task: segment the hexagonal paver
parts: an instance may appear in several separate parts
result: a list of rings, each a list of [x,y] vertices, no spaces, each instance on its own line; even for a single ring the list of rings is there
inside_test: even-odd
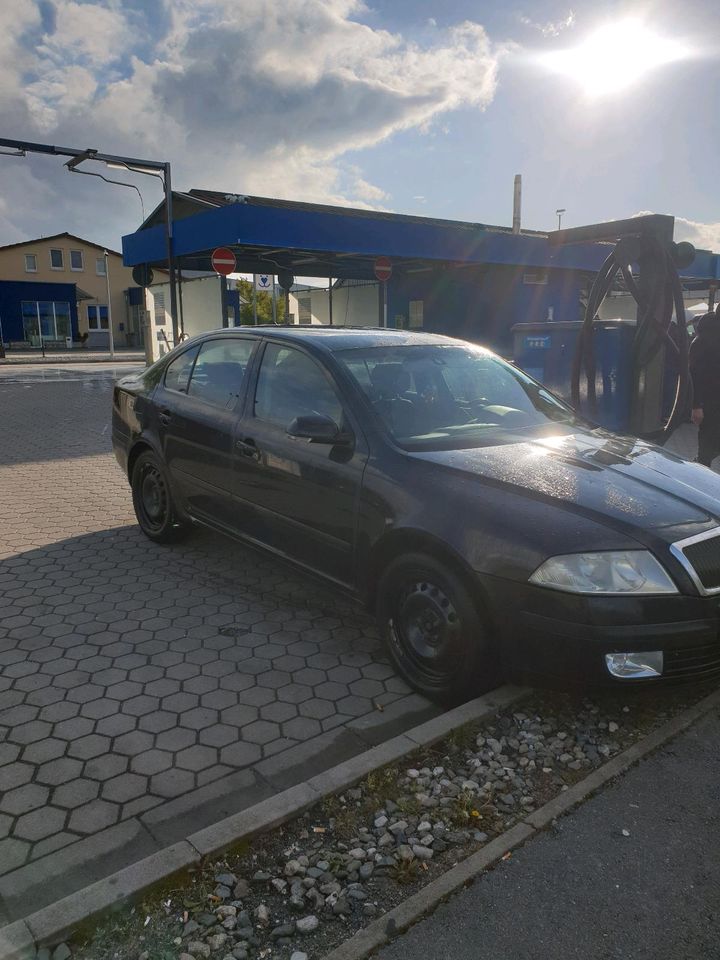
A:
[[[139,729],[153,733],[158,733],[173,728],[177,723],[177,715],[164,711],[157,710],[140,718],[138,724]]]
[[[242,739],[248,742],[259,744],[266,744],[280,736],[280,730],[278,725],[269,721],[259,720],[244,727],[242,731]]]
[[[147,778],[133,773],[125,773],[108,781],[103,785],[102,792],[103,799],[114,801],[120,803],[124,803],[143,795],[147,788]]]
[[[93,732],[94,724],[90,719],[77,716],[74,716],[55,725],[53,732],[54,736],[60,738],[73,741]]]
[[[164,798],[171,798],[179,796],[193,789],[195,784],[194,773],[176,768],[172,768],[152,777],[150,781],[150,792]]]
[[[12,789],[25,783],[29,783],[33,778],[34,772],[34,767],[28,763],[15,762],[6,765],[0,769],[0,796]]]
[[[153,775],[169,768],[172,764],[172,755],[168,752],[158,749],[151,749],[139,754],[131,759],[130,766],[132,771],[145,775]]]
[[[361,697],[372,698],[381,696],[385,693],[385,689],[383,685],[380,681],[364,677],[359,680],[355,681],[350,684],[350,690],[352,694]]]
[[[346,685],[336,682],[329,681],[320,684],[314,688],[315,695],[323,699],[334,701],[339,700],[348,695],[349,691]]]
[[[45,721],[36,720],[14,727],[10,732],[8,738],[11,742],[24,745],[40,741],[48,737],[52,730],[51,724]]]
[[[179,722],[180,726],[187,727],[191,729],[199,730],[212,725],[218,721],[218,711],[203,707],[199,707],[182,713],[179,718]]]
[[[125,702],[122,706],[122,712],[139,717],[149,713],[158,708],[160,700],[157,698],[144,695],[140,695]]]
[[[197,736],[196,732],[188,728],[175,727],[159,734],[156,739],[156,743],[157,747],[164,750],[175,751],[183,749],[195,743]],[[206,729],[215,729],[211,727]]]
[[[277,690],[278,699],[284,702],[294,704],[299,704],[313,696],[313,691],[311,687],[296,683],[291,683]]]
[[[180,690],[180,681],[174,680],[166,677],[161,679],[155,680],[149,683],[145,687],[145,693],[150,696],[163,698],[179,692]]]
[[[14,838],[0,840],[0,862],[3,866],[4,872],[9,872],[23,865],[26,860],[30,850],[30,843]]]
[[[101,786],[98,782],[82,778],[79,778],[55,789],[52,796],[52,805],[64,808],[74,808],[82,805],[97,797]]]
[[[176,755],[175,762],[179,768],[195,771],[201,770],[211,766],[217,762],[217,753],[216,749],[206,746],[196,745],[181,751]]]
[[[67,692],[67,701],[85,704],[97,699],[104,695],[104,688],[94,683],[85,683]]]
[[[15,815],[20,815],[43,806],[47,801],[50,792],[46,787],[33,783],[29,783],[5,793],[0,797],[0,810]]]
[[[113,715],[117,710],[117,702],[102,697],[84,704],[81,709],[81,716],[97,720]]]
[[[135,696],[142,694],[142,684],[126,680],[107,687],[105,694],[108,698],[124,702]]]
[[[117,713],[101,720],[97,723],[96,730],[100,735],[112,737],[116,737],[129,732],[135,729],[137,725],[137,719],[131,716]]]
[[[235,741],[238,737],[238,730],[230,725],[222,724],[216,724],[200,731],[198,738],[201,744],[217,747],[223,747]]]
[[[70,744],[68,751],[69,756],[87,760],[106,753],[110,746],[110,738],[101,736],[96,734],[91,734],[76,741]]]
[[[297,717],[282,724],[282,731],[284,736],[296,740],[307,740],[315,736],[319,735],[322,731],[320,724],[316,719],[305,717]]]
[[[1,767],[14,761],[20,753],[21,747],[18,745],[7,743],[0,743],[0,767]],[[51,758],[42,758],[46,760]]]
[[[242,704],[237,705],[226,709],[221,712],[221,718],[223,723],[239,728],[243,728],[246,725],[258,719],[259,713],[257,708],[253,706]],[[270,700],[275,699],[270,696]]]
[[[153,744],[153,736],[143,731],[135,730],[131,732],[118,737],[114,742],[114,750],[119,753],[134,756],[139,754],[151,748]]]
[[[336,713],[335,703],[317,698],[313,698],[300,704],[298,709],[301,715],[319,720],[324,720]]]
[[[260,717],[263,719],[281,723],[297,716],[297,711],[296,707],[290,704],[277,701],[260,708]]]
[[[82,834],[90,834],[95,833],[116,823],[119,816],[119,807],[115,804],[100,799],[96,799],[74,810],[68,823],[69,830]]]
[[[87,762],[84,768],[84,776],[91,779],[103,781],[111,778],[123,772],[127,768],[129,761],[127,757],[116,754],[109,754],[104,756],[96,758]]]
[[[197,676],[188,680],[183,683],[183,689],[189,693],[200,695],[216,690],[219,684],[216,678],[208,676]]]
[[[46,807],[21,816],[15,825],[14,834],[22,839],[36,842],[62,830],[65,822],[66,815],[65,811],[52,807]]]
[[[220,752],[220,758],[223,763],[233,767],[239,768],[247,766],[256,762],[261,758],[262,752],[261,747],[253,743],[239,742],[223,748]]]
[[[38,782],[54,786],[60,785],[80,775],[83,766],[81,762],[75,759],[68,757],[62,757],[44,764],[39,767],[36,774],[36,779]]]

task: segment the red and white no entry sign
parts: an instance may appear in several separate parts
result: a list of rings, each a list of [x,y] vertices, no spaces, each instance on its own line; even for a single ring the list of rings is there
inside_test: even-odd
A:
[[[236,271],[236,257],[232,250],[224,247],[214,249],[211,259],[211,264],[216,273],[226,276]]]
[[[374,267],[374,272],[377,279],[382,282],[389,280],[392,274],[392,264],[389,258],[385,257],[379,257],[375,260]]]

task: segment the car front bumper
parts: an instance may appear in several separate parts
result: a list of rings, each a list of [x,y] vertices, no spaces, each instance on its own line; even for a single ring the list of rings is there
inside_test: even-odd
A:
[[[498,652],[508,673],[518,677],[539,677],[581,684],[618,686],[633,683],[653,684],[659,682],[720,678],[720,597],[665,596],[661,597],[586,597],[492,578],[483,582],[485,596],[496,628]],[[606,654],[663,651],[663,664],[661,676],[642,679],[618,679],[608,671]]]

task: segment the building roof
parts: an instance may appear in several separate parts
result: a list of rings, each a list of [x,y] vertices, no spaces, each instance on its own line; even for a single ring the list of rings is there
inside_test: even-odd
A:
[[[111,254],[115,256],[122,257],[122,253],[105,246],[100,245],[94,242],[67,232],[63,232],[53,235],[40,237],[28,240],[0,246],[0,252],[9,249],[38,244],[38,243],[56,240],[65,239],[76,241],[85,245],[93,247],[104,252],[106,250]]]

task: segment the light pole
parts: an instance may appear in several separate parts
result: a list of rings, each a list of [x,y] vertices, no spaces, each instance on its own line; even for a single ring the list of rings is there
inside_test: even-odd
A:
[[[558,230],[562,229],[561,228],[562,217],[566,210],[565,208],[558,208],[560,209],[556,209],[556,214],[558,217]]]
[[[104,250],[105,271],[106,277],[107,302],[108,320],[109,342],[110,359],[114,361],[114,342],[111,297],[111,293],[109,271],[109,255],[107,250]]]

